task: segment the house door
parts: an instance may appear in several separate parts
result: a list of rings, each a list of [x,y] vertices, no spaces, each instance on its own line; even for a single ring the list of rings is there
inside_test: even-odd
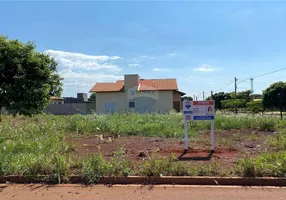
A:
[[[180,107],[180,101],[173,101],[173,109],[177,111],[178,112],[180,112],[181,108]]]

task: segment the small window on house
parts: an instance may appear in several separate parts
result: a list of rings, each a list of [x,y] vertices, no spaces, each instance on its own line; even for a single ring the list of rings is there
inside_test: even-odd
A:
[[[129,102],[129,108],[135,108],[135,102]]]

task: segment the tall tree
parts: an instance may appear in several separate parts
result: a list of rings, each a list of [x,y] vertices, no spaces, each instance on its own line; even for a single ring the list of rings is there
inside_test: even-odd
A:
[[[272,109],[279,109],[281,120],[283,117],[283,112],[286,108],[286,82],[277,82],[273,84],[264,91],[263,92],[263,104],[265,108]]]
[[[180,98],[183,100],[186,100],[193,101],[193,98],[190,96],[185,96]]]
[[[215,102],[215,108],[219,110],[220,110],[224,107],[222,107],[222,103],[221,103],[222,101],[231,99],[231,95],[228,93],[221,92],[213,94],[213,97],[212,98]],[[207,100],[210,100],[211,98],[212,97],[208,97]]]
[[[0,110],[4,107],[14,114],[19,114],[30,115],[40,113],[49,104],[51,96],[60,96],[62,91],[62,86],[61,79],[57,72],[57,64],[55,60],[48,55],[37,52],[35,44],[31,42],[23,43],[17,40],[10,40],[6,37],[0,36],[0,103]]]
[[[262,99],[263,95],[262,97],[262,94],[254,94],[252,95],[251,95],[253,99]]]
[[[243,99],[247,101],[248,102],[250,102],[252,98],[251,97],[251,90],[245,90],[247,91],[237,92],[236,99]],[[230,94],[233,99],[235,98],[234,96],[234,92],[231,92]]]
[[[90,101],[91,101],[95,103],[96,103],[96,93],[94,91],[90,96]]]

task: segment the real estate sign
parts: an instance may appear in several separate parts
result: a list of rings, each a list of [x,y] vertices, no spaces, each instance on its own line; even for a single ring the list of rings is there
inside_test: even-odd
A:
[[[214,129],[215,107],[215,103],[213,100],[207,101],[190,101],[187,100],[183,101],[183,115],[184,119],[185,139],[185,149],[187,152],[188,148],[188,121],[191,120],[210,120],[211,122],[211,142],[212,146],[211,150],[214,151]]]
[[[209,100],[211,101],[183,101],[183,112],[185,120],[214,120],[215,109],[214,105],[215,105],[213,100]]]

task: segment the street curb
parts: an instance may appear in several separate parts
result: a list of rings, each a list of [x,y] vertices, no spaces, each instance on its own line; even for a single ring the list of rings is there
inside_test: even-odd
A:
[[[223,185],[254,186],[277,186],[279,187],[286,186],[286,178],[274,178],[270,177],[254,178],[232,177],[193,177],[185,176],[177,177],[173,176],[157,177],[148,177],[132,176],[127,177],[103,177],[99,179],[98,184],[155,184],[153,185],[159,184],[170,185]],[[0,183],[51,183],[50,179],[46,176],[0,176]],[[79,176],[70,176],[67,183],[71,183],[75,184],[80,183],[89,183],[83,177]]]

